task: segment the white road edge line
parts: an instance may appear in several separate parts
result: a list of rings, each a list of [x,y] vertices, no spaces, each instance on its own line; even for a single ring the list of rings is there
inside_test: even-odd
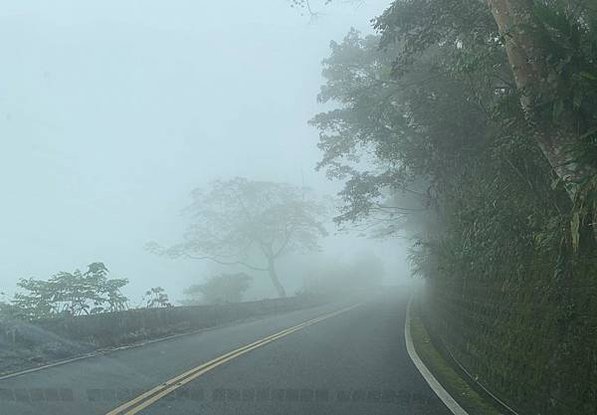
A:
[[[411,295],[407,307],[404,331],[405,331],[405,339],[407,351],[411,359],[420,373],[433,391],[438,397],[454,415],[469,415],[442,386],[425,365],[416,352],[411,335],[411,308],[413,300],[413,295]]]

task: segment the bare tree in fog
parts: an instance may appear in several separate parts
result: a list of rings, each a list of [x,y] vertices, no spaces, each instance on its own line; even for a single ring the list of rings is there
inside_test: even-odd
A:
[[[265,181],[253,181],[242,177],[228,180],[214,180],[208,189],[195,189],[192,193],[193,202],[185,211],[192,221],[184,235],[184,241],[165,249],[154,242],[148,244],[148,249],[156,253],[176,258],[189,258],[203,260],[210,260],[222,265],[241,266],[251,270],[267,272],[279,296],[286,296],[286,292],[278,277],[276,270],[276,260],[290,252],[315,250],[319,248],[318,240],[327,234],[322,222],[325,212],[324,205],[308,194],[305,189],[288,184]]]

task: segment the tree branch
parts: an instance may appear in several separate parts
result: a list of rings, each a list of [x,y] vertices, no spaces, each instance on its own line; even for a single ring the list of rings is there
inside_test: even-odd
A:
[[[267,268],[257,267],[242,261],[223,261],[214,257],[206,256],[200,257],[185,253],[184,256],[190,259],[199,260],[209,260],[218,264],[230,266],[231,265],[239,265],[243,266],[252,270],[261,271],[267,271]]]

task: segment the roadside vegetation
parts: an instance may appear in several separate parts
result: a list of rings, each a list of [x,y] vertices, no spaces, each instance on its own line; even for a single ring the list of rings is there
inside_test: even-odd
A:
[[[242,273],[225,273],[211,276],[205,283],[192,285],[183,291],[187,299],[182,302],[186,305],[207,304],[228,304],[241,302],[245,293],[250,288],[252,278],[249,274]]]
[[[597,94],[597,7],[594,0],[393,0],[382,14],[372,19],[376,35],[364,35],[348,27],[346,37],[331,42],[329,55],[323,62],[323,84],[317,99],[324,109],[309,122],[318,131],[321,159],[316,168],[344,184],[334,222],[340,227],[353,227],[372,237],[389,238],[406,235],[411,241],[412,273],[426,282],[420,298],[420,318],[413,327],[424,359],[460,393],[470,393],[428,344],[427,335],[437,341],[482,385],[520,413],[543,415],[594,414],[597,406]],[[147,244],[148,251],[168,258],[210,261],[224,268],[185,290],[187,304],[210,304],[210,311],[241,302],[253,281],[263,278],[273,286],[281,302],[293,303],[278,270],[282,259],[294,254],[315,253],[325,235],[330,203],[304,188],[286,183],[237,177],[217,180],[193,191],[185,214],[189,225],[177,243],[165,246],[153,241]],[[17,294],[0,302],[0,321],[40,321],[48,318],[101,320],[110,313],[136,314],[122,291],[128,280],[110,277],[104,263],[89,264],[87,271],[60,272],[44,280],[33,278],[19,280]],[[344,294],[377,289],[383,270],[374,255],[314,271],[305,281],[304,293]],[[184,308],[174,307],[163,287],[147,290],[139,308],[166,321]],[[319,14],[307,0],[289,0],[313,18]],[[0,338],[18,345],[18,337],[6,331]],[[230,307],[229,319],[241,313],[240,308]]]
[[[19,319],[32,320],[62,316],[76,316],[118,311],[128,308],[128,298],[123,295],[121,290],[129,281],[125,278],[109,278],[109,272],[106,266],[99,261],[88,265],[87,269],[84,273],[78,269],[72,272],[59,272],[45,280],[34,278],[21,278],[17,284],[18,291],[13,298],[9,299],[2,304],[3,314]]]
[[[597,157],[597,10],[593,1],[525,0],[397,0],[372,22],[379,35],[367,37],[352,29],[340,42],[332,42],[330,56],[322,63],[325,82],[317,99],[333,108],[317,115],[310,122],[321,132],[319,145],[323,155],[317,168],[346,183],[341,195],[345,203],[336,219],[339,224],[366,223],[371,235],[389,237],[402,233],[412,237],[412,270],[427,281],[425,307],[434,326],[430,327],[481,382],[523,413],[560,414],[588,414],[595,410],[597,381],[597,358],[593,350],[597,340],[597,266],[596,259]]]
[[[151,308],[172,307],[168,295],[162,287],[153,287],[146,291],[138,305],[132,307],[129,300],[121,291],[129,282],[127,278],[109,278],[109,270],[103,262],[95,262],[88,265],[85,272],[77,269],[72,272],[61,271],[44,280],[32,277],[20,279],[17,284],[17,291],[11,298],[3,293],[3,299],[0,303],[0,323],[4,320],[13,320],[32,321],[56,318],[68,318],[124,311],[133,308]]]

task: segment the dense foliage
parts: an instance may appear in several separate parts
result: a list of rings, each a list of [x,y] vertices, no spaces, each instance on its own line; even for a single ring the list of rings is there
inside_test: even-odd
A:
[[[124,278],[108,278],[109,271],[103,263],[97,262],[88,265],[87,271],[83,272],[78,269],[71,273],[67,272],[60,272],[54,275],[47,280],[41,280],[33,278],[23,278],[19,280],[18,285],[19,290],[9,304],[5,304],[4,313],[22,319],[32,320],[61,315],[66,316],[73,316],[95,314],[105,312],[121,311],[127,308],[128,299],[122,294],[121,290],[129,281]]]
[[[320,147],[324,154],[319,166],[331,176],[347,181],[342,196],[346,204],[337,219],[338,223],[373,220],[384,236],[404,230],[414,238],[412,259],[415,270],[429,281],[436,320],[459,336],[449,338],[456,354],[485,381],[516,404],[527,405],[525,413],[585,413],[587,406],[581,395],[595,386],[597,360],[589,345],[595,334],[595,230],[597,142],[597,22],[594,4],[587,2],[536,1],[524,3],[532,5],[532,27],[513,25],[505,34],[486,3],[473,0],[396,0],[374,23],[381,35],[363,37],[353,29],[341,43],[331,42],[331,56],[323,62],[326,81],[318,100],[337,104],[335,109],[319,114],[311,121],[320,131]],[[534,45],[536,74],[523,74],[513,64],[512,37]],[[499,367],[486,361],[501,348],[505,349]],[[548,371],[562,373],[548,382],[539,378]],[[523,1],[489,1],[517,5]],[[485,314],[471,323],[476,312]]]

